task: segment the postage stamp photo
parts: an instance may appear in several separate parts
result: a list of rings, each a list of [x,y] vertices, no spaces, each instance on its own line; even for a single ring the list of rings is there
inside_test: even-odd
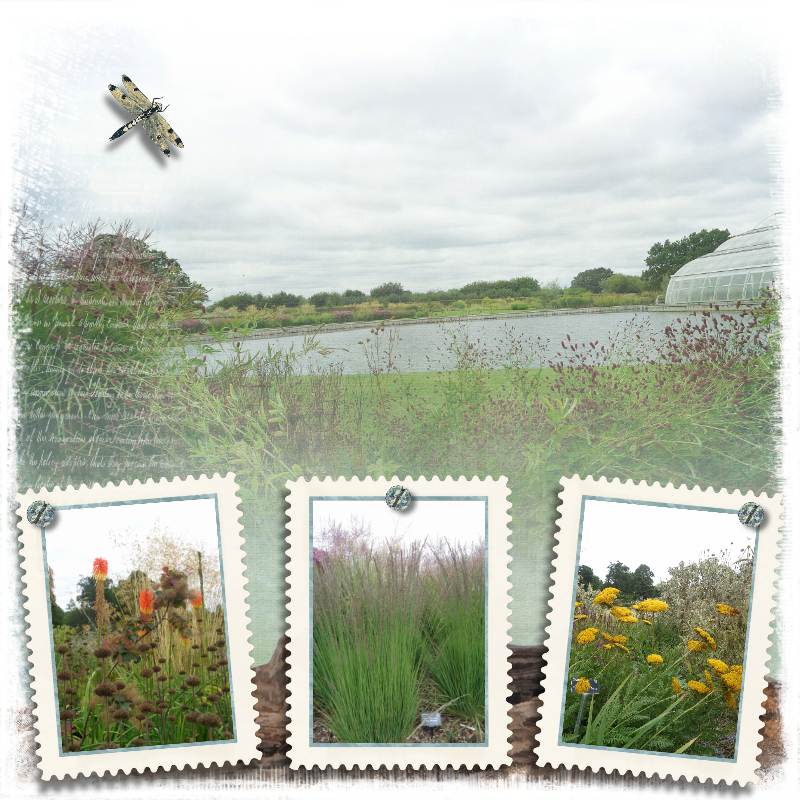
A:
[[[408,479],[302,479],[288,483],[288,518],[289,756],[292,767],[371,767],[498,766],[510,763],[509,744],[509,509],[507,479]]]
[[[575,477],[562,479],[553,571],[539,738],[535,750],[538,764],[671,777],[745,785],[755,779],[767,679],[777,557],[782,517],[782,496]]]
[[[32,694],[40,770],[44,779],[137,772],[147,769],[219,765],[258,757],[243,559],[236,483],[233,475],[33,490],[17,496]]]

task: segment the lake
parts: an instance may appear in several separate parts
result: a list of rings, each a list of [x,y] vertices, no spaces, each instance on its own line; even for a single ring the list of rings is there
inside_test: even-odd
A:
[[[369,373],[375,365],[401,372],[417,372],[450,370],[477,359],[488,366],[501,366],[512,363],[516,366],[540,367],[564,350],[561,344],[569,334],[568,346],[580,351],[587,348],[598,363],[619,361],[632,354],[642,360],[654,354],[657,342],[664,337],[664,328],[678,319],[696,315],[693,311],[651,310],[534,315],[500,319],[466,318],[462,320],[386,326],[377,334],[366,328],[326,331],[322,329],[316,336],[319,345],[326,349],[326,353],[312,352],[301,357],[300,362],[305,371],[318,371],[335,365],[345,374]],[[209,357],[212,363],[217,363],[233,350],[234,342],[240,342],[243,353],[302,351],[305,336],[296,334],[265,338],[233,339],[223,345],[223,352]]]

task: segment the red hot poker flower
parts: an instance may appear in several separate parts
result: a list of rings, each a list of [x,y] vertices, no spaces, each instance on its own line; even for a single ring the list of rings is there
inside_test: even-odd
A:
[[[96,581],[102,581],[106,579],[108,574],[108,563],[106,559],[97,557],[93,560],[93,575]]]
[[[153,614],[154,606],[154,593],[147,589],[142,589],[139,594],[139,610],[142,618],[146,620]]]
[[[193,608],[201,608],[203,604],[203,599],[202,594],[198,591],[194,591],[191,596],[191,604]]]

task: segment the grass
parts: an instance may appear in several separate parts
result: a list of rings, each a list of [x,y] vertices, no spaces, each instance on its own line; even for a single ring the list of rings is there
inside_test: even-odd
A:
[[[189,593],[186,575],[165,567],[157,584],[137,570],[114,591],[95,570],[92,605],[85,609],[87,623],[80,627],[57,626],[52,630],[55,649],[61,742],[63,751],[88,751],[221,740],[232,738],[232,717],[226,635],[221,607],[208,608],[199,593]]]
[[[482,550],[446,548],[432,554],[425,545],[401,546],[390,545],[377,549],[366,547],[327,550],[315,567],[313,586],[313,700],[316,722],[321,722],[339,742],[378,743],[405,742],[417,726],[420,712],[445,705],[444,715],[462,720],[482,731],[485,711],[484,591]]]
[[[685,580],[697,565],[680,565],[662,589],[666,609],[656,613],[634,612],[635,622],[622,623],[611,612],[609,605],[593,602],[598,593],[586,587],[579,587],[575,625],[569,656],[568,677],[572,679],[589,678],[598,681],[599,692],[587,697],[568,688],[565,698],[562,735],[563,742],[639,750],[732,758],[735,750],[738,715],[738,703],[746,638],[746,624],[752,569],[752,553],[727,571],[728,582],[717,579],[726,569],[716,557],[699,562],[708,578],[700,584]],[[698,603],[690,618],[676,613],[682,593],[705,598],[706,604]],[[719,612],[715,599],[735,609],[735,614]]]

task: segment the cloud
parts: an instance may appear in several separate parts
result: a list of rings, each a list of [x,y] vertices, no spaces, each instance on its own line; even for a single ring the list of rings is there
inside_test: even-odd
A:
[[[189,36],[184,15],[167,8],[155,31],[150,19],[96,27],[54,14],[49,35],[54,42],[34,68],[57,88],[58,106],[27,104],[26,115],[28,166],[22,170],[41,210],[59,220],[128,218],[154,232],[154,239],[218,297],[237,290],[302,292],[348,287],[365,289],[387,280],[399,280],[413,289],[428,289],[525,274],[568,282],[579,269],[601,265],[638,273],[651,243],[714,225],[742,231],[771,211],[774,177],[769,147],[776,130],[764,29],[756,16],[694,9],[689,21],[683,5],[644,9],[629,4],[557,8],[543,4],[467,6],[457,15],[418,4],[390,10],[350,5],[280,7],[276,3],[242,25],[243,14],[194,13]],[[120,119],[103,99],[104,88],[126,70],[151,94],[164,94],[172,105],[166,115],[186,142],[186,150],[167,165],[139,130],[108,147],[105,141]]]

